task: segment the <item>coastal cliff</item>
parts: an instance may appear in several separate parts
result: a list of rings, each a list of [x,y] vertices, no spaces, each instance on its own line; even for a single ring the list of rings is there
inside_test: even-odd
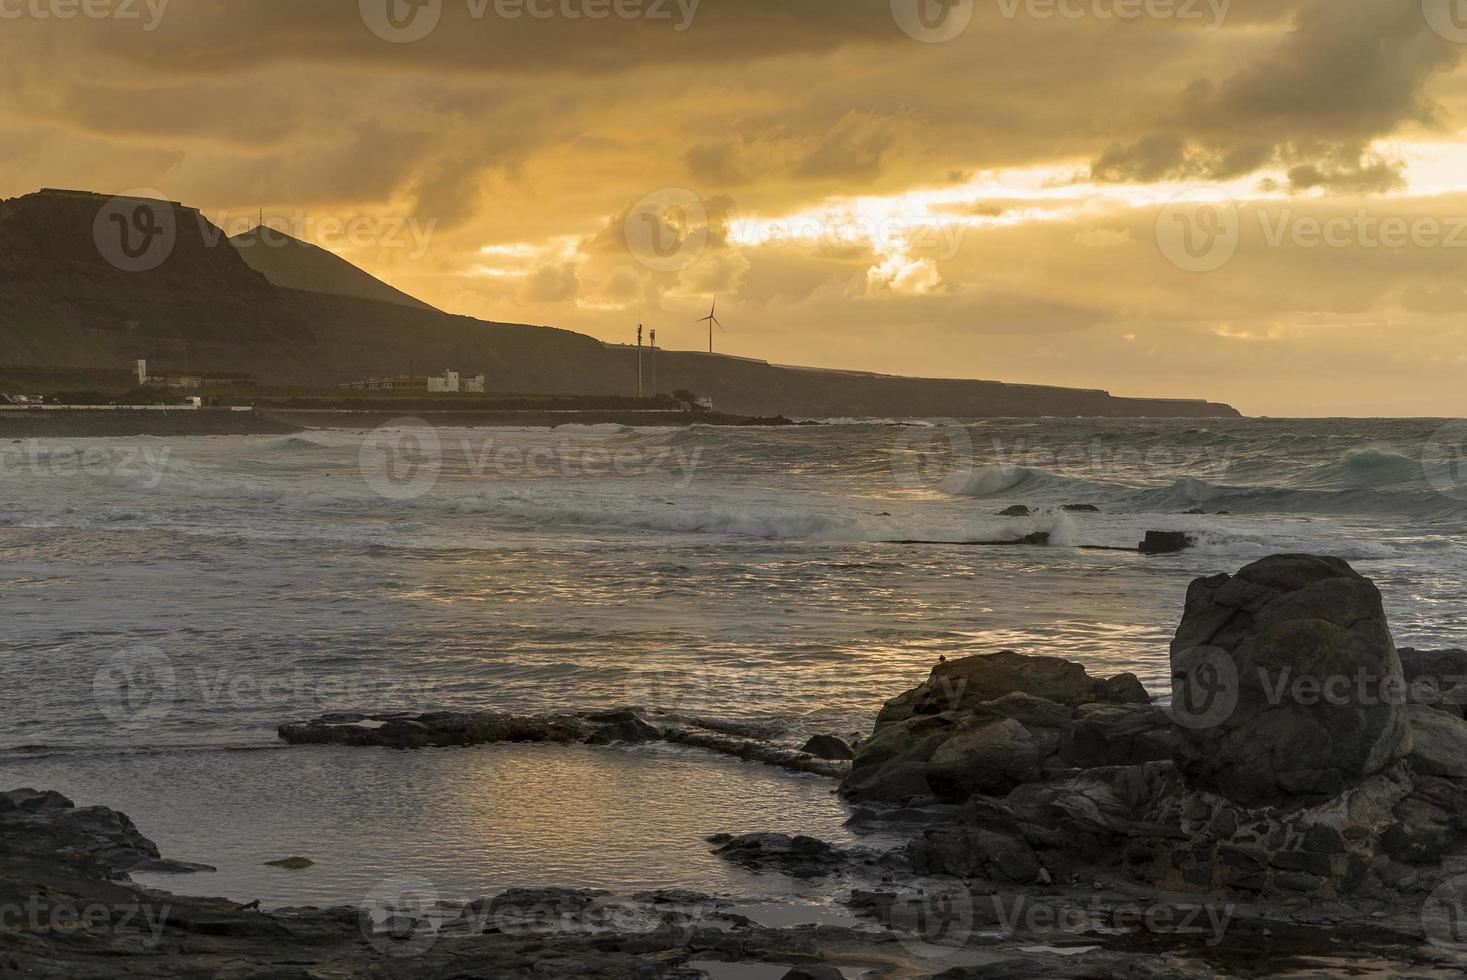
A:
[[[197,210],[175,202],[128,201],[123,209],[151,215],[144,227],[165,229],[157,239],[134,235],[133,247],[159,250],[130,259],[107,237],[122,226],[108,220],[114,199],[84,192],[50,190],[0,202],[0,365],[120,370],[142,357],[160,369],[253,374],[266,384],[330,387],[353,378],[406,371],[407,365],[450,364],[485,375],[489,391],[586,395],[625,394],[636,375],[636,351],[558,328],[483,321],[429,309],[349,265],[281,234],[232,241]],[[763,361],[666,349],[657,356],[661,389],[685,388],[713,398],[719,409],[739,414],[817,417],[1238,417],[1230,406],[1199,400],[1118,398],[1105,391],[1009,384],[993,381],[929,379],[774,365]]]

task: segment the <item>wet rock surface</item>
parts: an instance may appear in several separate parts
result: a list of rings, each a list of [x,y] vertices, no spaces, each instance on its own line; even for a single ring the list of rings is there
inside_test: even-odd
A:
[[[103,807],[78,808],[67,797],[55,792],[20,789],[0,794],[0,860],[59,858],[86,870],[102,874],[126,871],[146,866],[147,871],[164,865],[156,845],[140,833],[129,818],[119,812]]]
[[[836,755],[832,757],[773,743],[757,731],[716,721],[673,714],[658,714],[628,707],[609,711],[544,715],[516,715],[498,712],[434,712],[419,714],[382,714],[332,713],[308,721],[281,725],[277,733],[287,743],[412,750],[433,747],[464,747],[502,743],[536,743],[610,745],[634,745],[657,741],[682,745],[797,772],[838,778],[847,772],[850,764],[839,756],[838,740],[817,742],[816,747]]]
[[[1058,659],[1005,652],[940,663],[925,682],[885,705],[870,739],[862,743],[841,790],[849,800],[905,804],[930,800],[961,801],[975,794],[999,795],[1052,774],[1101,765],[1131,764],[1170,757],[1169,718],[1151,703],[1139,680],[1128,674],[1106,679],[1091,677],[1081,665]]]
[[[1409,727],[1404,706],[1405,681],[1376,586],[1340,559],[1286,554],[1249,565],[1234,576],[1223,575],[1194,582],[1188,592],[1185,615],[1170,649],[1179,720],[1174,736],[1177,765],[1194,788],[1213,791],[1243,805],[1287,805],[1334,796],[1384,770],[1407,752]]]

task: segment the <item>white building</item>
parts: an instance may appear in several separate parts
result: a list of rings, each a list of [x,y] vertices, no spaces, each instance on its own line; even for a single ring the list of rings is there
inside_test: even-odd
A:
[[[434,393],[483,393],[486,389],[486,379],[484,373],[473,377],[464,377],[458,371],[450,370],[439,376],[431,376],[427,379],[428,391]]]

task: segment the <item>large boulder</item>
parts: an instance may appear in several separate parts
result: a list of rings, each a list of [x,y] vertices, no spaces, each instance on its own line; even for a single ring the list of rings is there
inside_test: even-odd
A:
[[[1175,761],[1193,788],[1211,790],[1242,806],[1303,805],[1337,795],[1407,754],[1409,739],[1401,664],[1388,630],[1378,589],[1339,558],[1282,554],[1248,565],[1235,576],[1221,575],[1192,582],[1184,616],[1171,647]]]

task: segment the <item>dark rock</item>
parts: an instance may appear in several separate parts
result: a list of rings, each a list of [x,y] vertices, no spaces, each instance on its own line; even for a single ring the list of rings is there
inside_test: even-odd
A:
[[[1323,876],[1299,872],[1280,872],[1273,875],[1272,883],[1278,887],[1286,890],[1310,893],[1317,892],[1325,886],[1327,879]]]
[[[1211,790],[1245,806],[1277,804],[1297,805],[1335,795],[1405,755],[1409,728],[1403,708],[1386,695],[1405,686],[1376,587],[1340,559],[1298,555],[1275,556],[1247,566],[1236,575],[1196,580],[1189,589],[1185,614],[1172,645],[1175,761],[1193,786]]]
[[[35,858],[64,861],[91,873],[125,872],[145,862],[158,860],[161,856],[155,844],[144,836],[127,816],[105,807],[77,807],[66,797],[58,793],[23,789],[0,794],[0,859]]]
[[[855,758],[855,751],[847,741],[839,736],[829,735],[814,735],[802,746],[801,751],[819,758],[829,760],[851,760]]]
[[[1131,765],[1171,758],[1171,722],[1165,711],[1148,704],[1092,704],[1077,709],[1074,723],[1067,731],[1060,750],[1061,757],[1072,766],[1083,768],[1117,765]]]
[[[1414,772],[1424,775],[1467,780],[1467,720],[1429,706],[1413,704],[1406,707],[1411,729],[1411,746],[1408,758]]]
[[[824,877],[839,872],[845,861],[844,851],[813,837],[775,833],[753,833],[727,839],[722,834],[708,840],[715,845],[714,853],[725,859],[753,870],[776,871],[800,879]]]
[[[437,712],[414,716],[373,716],[374,728],[362,723],[338,724],[321,719],[282,726],[277,730],[280,737],[291,744],[326,744],[352,746],[375,746],[408,749],[489,744],[504,742],[552,742],[567,743],[584,739],[592,733],[592,726],[575,716],[517,716],[501,713]]]
[[[52,791],[39,791],[31,789],[19,789],[0,793],[0,815],[19,813],[26,814],[51,813],[72,809],[74,805],[71,800],[59,793]]]
[[[588,744],[609,744],[618,743],[632,745],[640,744],[662,738],[663,733],[661,729],[651,724],[631,709],[621,709],[616,711],[596,714],[586,716],[586,720],[602,727],[587,738]]]
[[[128,869],[128,873],[185,874],[212,872],[217,872],[218,868],[205,864],[162,859],[145,858],[131,865]]]
[[[796,967],[783,974],[781,980],[845,980],[845,976],[838,968],[825,964],[815,964]]]
[[[1020,655],[1010,650],[997,653],[971,656],[939,664],[922,685],[889,702],[878,716],[877,726],[919,715],[938,714],[994,700],[1012,693],[1023,693],[1072,707],[1107,700],[1106,683],[1090,676],[1080,664],[1057,658]]]
[[[921,840],[913,842],[909,849],[913,867],[919,874],[1006,881],[1018,884],[1032,884],[1039,880],[1042,866],[1032,847],[1019,834],[994,832],[969,825],[960,824],[927,832]]]
[[[1171,554],[1181,552],[1191,547],[1194,543],[1194,539],[1185,532],[1173,531],[1147,531],[1143,541],[1138,545],[1138,549],[1142,554],[1151,555]]]
[[[1103,683],[1103,694],[1102,701],[1124,704],[1150,704],[1152,699],[1136,675],[1132,673],[1123,673],[1107,679]]]
[[[1462,717],[1467,710],[1467,651],[1456,649],[1436,651],[1424,651],[1403,647],[1399,653],[1408,690],[1408,695],[1412,703],[1427,705]]]
[[[1014,505],[1000,512],[998,516],[1018,518],[1029,517],[1032,515],[1030,508],[1024,505]]]
[[[1041,778],[1045,753],[1040,744],[1025,726],[1013,719],[979,719],[963,725],[939,746],[930,757],[926,775],[927,781],[939,798],[945,800],[964,800],[976,793],[1003,795],[1016,786]]]
[[[1381,839],[1384,851],[1396,860],[1409,864],[1435,863],[1451,845],[1456,835],[1453,829],[1451,815],[1429,801],[1417,796],[1410,796],[1397,805],[1393,811],[1397,822],[1386,830]]]
[[[1061,508],[1065,511],[1070,512],[1099,513],[1101,509],[1097,506],[1092,504],[1066,504]]]
[[[772,742],[768,733],[751,726],[678,716],[660,716],[655,725],[634,709],[623,708],[611,711],[593,713],[521,716],[495,712],[436,712],[424,714],[326,715],[310,721],[279,726],[278,735],[291,744],[320,744],[412,750],[433,747],[470,746],[505,742],[530,743],[638,744],[656,740],[683,745],[798,772],[840,778],[849,770],[844,761],[820,759]]]
[[[1303,845],[1304,850],[1314,853],[1325,854],[1332,854],[1343,853],[1345,849],[1345,838],[1340,831],[1330,826],[1322,824],[1316,824],[1309,827],[1304,836]]]

